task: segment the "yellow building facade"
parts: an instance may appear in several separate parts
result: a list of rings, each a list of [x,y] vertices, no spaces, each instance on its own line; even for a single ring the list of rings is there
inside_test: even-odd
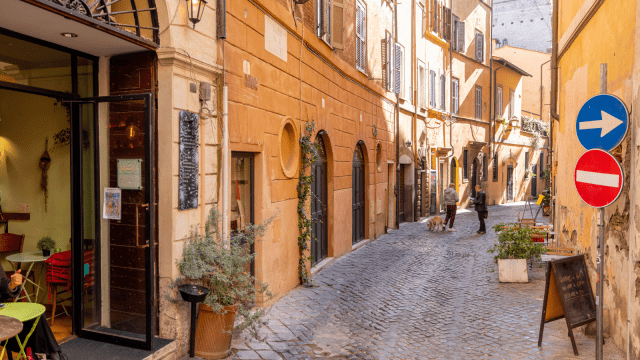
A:
[[[604,91],[620,98],[631,112],[629,132],[619,147],[611,152],[620,160],[625,176],[621,197],[605,209],[605,247],[603,255],[605,325],[610,322],[610,333],[617,346],[628,351],[628,359],[640,359],[640,281],[638,225],[640,221],[637,177],[638,171],[638,121],[633,111],[638,105],[638,75],[640,67],[638,60],[638,27],[637,16],[640,6],[636,1],[627,0],[615,1],[589,1],[573,0],[554,3],[554,12],[557,22],[554,27],[554,51],[557,55],[557,73],[557,87],[557,106],[553,106],[554,102],[553,91],[551,112],[557,120],[552,120],[554,215],[554,227],[561,244],[572,247],[586,257],[593,285],[595,288],[598,226],[596,218],[597,210],[586,205],[577,194],[574,184],[574,171],[576,162],[585,150],[578,141],[575,128],[577,115],[582,105],[591,97]],[[601,64],[606,64],[606,77],[601,71]]]

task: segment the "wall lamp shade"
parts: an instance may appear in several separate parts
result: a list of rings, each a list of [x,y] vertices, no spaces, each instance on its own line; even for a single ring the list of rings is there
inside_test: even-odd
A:
[[[193,27],[195,30],[195,25],[202,19],[202,15],[206,6],[207,1],[203,0],[186,0],[187,5],[187,9],[189,20],[193,23]]]

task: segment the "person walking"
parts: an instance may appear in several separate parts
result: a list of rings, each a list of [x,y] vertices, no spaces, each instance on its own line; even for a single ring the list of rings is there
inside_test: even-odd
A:
[[[449,227],[448,231],[456,231],[453,226],[455,219],[457,207],[457,203],[459,200],[459,196],[455,189],[455,184],[451,183],[448,188],[444,190],[444,201],[446,208],[446,218],[443,225],[443,231],[445,230],[447,223],[449,223]]]
[[[475,205],[475,210],[477,211],[480,224],[480,229],[476,232],[479,234],[486,234],[485,219],[488,215],[488,212],[486,204],[486,195],[479,184],[475,186],[476,193],[476,197],[473,202]]]

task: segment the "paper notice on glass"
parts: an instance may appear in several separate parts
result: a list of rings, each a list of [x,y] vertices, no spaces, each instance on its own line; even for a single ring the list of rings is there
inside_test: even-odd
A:
[[[106,219],[117,220],[121,220],[122,212],[122,206],[121,189],[117,188],[104,188],[103,218]]]
[[[126,190],[141,190],[142,188],[141,180],[142,168],[142,159],[118,159],[117,166],[117,172],[118,188]]]

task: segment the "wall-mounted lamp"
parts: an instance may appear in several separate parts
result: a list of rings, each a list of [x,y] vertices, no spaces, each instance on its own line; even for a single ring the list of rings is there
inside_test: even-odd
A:
[[[189,19],[193,24],[193,29],[195,29],[195,25],[200,21],[205,8],[208,1],[202,0],[186,0],[187,6],[187,10]]]

